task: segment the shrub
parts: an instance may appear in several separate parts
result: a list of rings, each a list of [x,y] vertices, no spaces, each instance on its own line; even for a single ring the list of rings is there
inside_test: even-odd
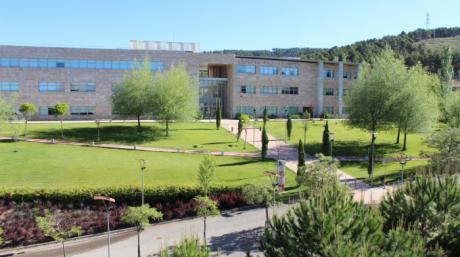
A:
[[[297,114],[293,114],[289,116],[292,118],[290,119],[301,119],[302,118],[301,115]]]

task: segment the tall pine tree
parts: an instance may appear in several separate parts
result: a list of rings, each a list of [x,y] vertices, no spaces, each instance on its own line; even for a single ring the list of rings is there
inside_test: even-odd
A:
[[[330,150],[331,145],[330,138],[330,133],[328,123],[328,121],[326,121],[326,124],[324,128],[322,140],[322,151],[325,156],[329,156],[330,154],[331,148]]]
[[[262,130],[262,136],[261,141],[262,143],[261,156],[264,161],[267,155],[268,149],[268,145],[269,141],[268,136],[266,131],[266,127],[264,126]]]

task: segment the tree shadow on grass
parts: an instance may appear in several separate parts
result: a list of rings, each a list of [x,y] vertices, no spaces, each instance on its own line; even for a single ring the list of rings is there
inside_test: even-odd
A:
[[[211,251],[218,252],[222,255],[226,256],[236,252],[258,251],[259,241],[263,234],[264,230],[262,227],[247,230],[243,230],[211,238],[210,243]]]
[[[142,127],[140,132],[137,132],[137,126],[116,126],[101,126],[100,131],[100,137],[102,142],[110,142],[124,144],[131,144],[135,143],[138,144],[146,142],[156,141],[165,138],[164,131],[163,129],[157,127],[147,126]],[[64,135],[66,140],[83,142],[96,141],[97,137],[97,128],[92,128],[84,127],[82,128],[64,128]],[[48,139],[54,138],[59,139],[61,136],[61,129],[49,129],[45,131],[35,131],[33,137]]]
[[[267,160],[255,159],[255,158],[250,160],[244,161],[236,162],[220,164],[216,165],[219,167],[236,166],[245,165],[254,163],[267,162],[273,162],[273,160]]]
[[[334,156],[357,156],[361,157],[368,156],[368,152],[370,148],[370,143],[366,143],[361,141],[333,141],[332,144],[332,152]],[[382,156],[389,153],[395,153],[400,152],[401,146],[397,144],[385,143],[387,144],[376,144],[375,146],[376,156]],[[322,144],[318,143],[306,143],[306,153],[312,155],[322,152]]]

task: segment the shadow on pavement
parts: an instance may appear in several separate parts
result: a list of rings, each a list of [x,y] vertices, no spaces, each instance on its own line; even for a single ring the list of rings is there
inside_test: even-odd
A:
[[[263,227],[253,229],[240,231],[224,235],[211,238],[210,243],[211,250],[214,252],[218,252],[222,255],[229,255],[234,252],[258,251],[260,237],[263,235]]]

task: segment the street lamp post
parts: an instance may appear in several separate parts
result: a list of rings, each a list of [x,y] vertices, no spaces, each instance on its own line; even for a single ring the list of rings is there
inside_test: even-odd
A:
[[[95,195],[94,200],[99,200],[103,201],[104,205],[105,209],[106,207],[107,217],[107,228],[108,238],[107,236],[108,242],[108,257],[110,257],[111,256],[110,251],[110,246],[111,242],[110,239],[110,211],[112,207],[111,205],[110,207],[110,203],[115,203],[115,199],[109,197],[103,196],[96,196]],[[107,201],[107,205],[106,203]]]
[[[144,171],[146,168],[146,161],[143,159],[139,159],[139,161],[141,169],[141,195],[142,201],[141,199],[142,207],[144,204]]]

